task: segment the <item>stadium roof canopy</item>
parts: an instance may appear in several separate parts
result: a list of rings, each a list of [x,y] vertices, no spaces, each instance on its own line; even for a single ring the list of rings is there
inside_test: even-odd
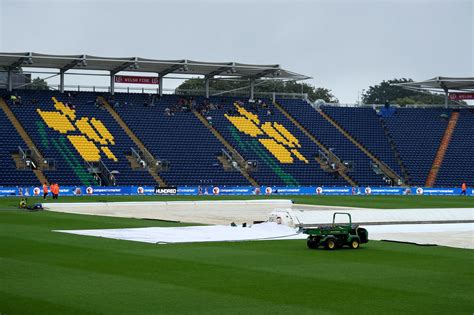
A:
[[[275,79],[298,80],[310,79],[310,77],[281,68],[279,64],[263,65],[248,64],[233,62],[206,62],[183,59],[171,60],[163,60],[149,59],[138,57],[125,57],[121,58],[109,57],[102,57],[87,55],[57,55],[43,54],[31,52],[17,53],[10,53],[0,52],[0,67],[7,69],[14,69],[20,67],[60,69],[63,72],[73,69],[76,70],[93,70],[108,71],[113,74],[123,71],[143,72],[158,73],[161,77],[171,73],[179,74],[202,75],[208,78],[215,77],[221,77],[255,79]]]
[[[406,82],[393,84],[401,87],[412,90],[419,91],[445,93],[445,106],[447,109],[449,100],[450,94],[455,94],[461,92],[474,92],[474,77],[443,77],[439,76],[434,78],[422,81],[416,82]]]
[[[442,92],[447,93],[457,91],[474,92],[474,77],[436,77],[434,78],[417,82],[409,82],[393,84],[395,85],[407,88],[408,89],[423,91]]]

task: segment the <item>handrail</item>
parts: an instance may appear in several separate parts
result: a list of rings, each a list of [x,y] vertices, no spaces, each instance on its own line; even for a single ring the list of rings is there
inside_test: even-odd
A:
[[[97,175],[105,182],[106,186],[115,186],[115,183],[114,176],[101,159],[98,160],[100,161],[94,162],[84,161],[85,165],[86,165],[89,172]]]

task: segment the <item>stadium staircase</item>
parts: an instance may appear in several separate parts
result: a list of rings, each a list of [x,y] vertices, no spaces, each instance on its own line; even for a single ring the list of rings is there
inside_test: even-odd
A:
[[[458,121],[460,113],[456,111],[452,112],[447,126],[442,139],[434,160],[426,181],[425,186],[427,187],[431,187],[435,184],[438,173],[441,166],[443,162],[444,158],[449,146],[450,142]]]
[[[397,108],[395,113],[388,117],[381,117],[390,134],[394,141],[409,175],[411,185],[421,186],[425,185],[430,170],[448,123],[447,117],[450,117],[451,110],[440,108]]]
[[[145,146],[122,119],[119,114],[115,111],[105,98],[99,97],[103,103],[104,107],[107,111],[120,126],[123,130],[139,149],[142,153],[143,152],[146,156],[153,157],[153,156]],[[166,182],[161,178],[156,170],[152,167],[148,167],[147,169],[149,173],[153,178],[159,185],[161,187],[167,187]],[[131,169],[137,169],[135,164],[133,160],[130,156],[126,156],[130,163]]]
[[[41,168],[44,160],[44,158],[18,120],[10,109],[6,103],[3,98],[0,98],[0,106],[7,117],[20,136],[23,141],[31,152],[35,152],[36,158],[40,161],[37,161],[38,166],[36,169],[32,170],[35,175],[40,183],[49,183]],[[21,160],[19,156],[17,158],[12,156],[15,160],[17,167],[21,164],[19,160]]]
[[[239,165],[239,171],[249,182],[252,186],[256,187],[260,186],[255,179],[251,177],[249,173],[246,169],[246,161],[234,147],[228,142],[226,140],[208,121],[199,111],[193,110],[193,113],[207,128],[225,147],[228,151],[232,153],[232,155],[236,160]],[[225,159],[221,157],[217,157],[223,166],[227,170],[232,169]]]
[[[386,136],[389,142],[391,148],[399,166],[405,180],[405,184],[409,186],[412,185],[411,182],[411,178],[407,168],[404,162],[401,157],[400,153],[394,140],[387,126],[386,125],[385,120],[380,117],[379,116],[379,120],[382,126],[384,133]]]
[[[361,151],[368,157],[388,176],[389,176],[393,183],[399,184],[404,182],[403,178],[400,177],[395,171],[382,161],[378,158],[363,145],[358,141],[344,128],[335,120],[330,116],[326,112],[320,108],[316,108],[316,111],[323,117],[338,130],[342,134],[350,141]]]
[[[327,155],[331,154],[328,148],[322,143],[314,136],[303,126],[295,119],[276,101],[272,102],[276,108],[289,120],[299,129],[315,144]],[[341,177],[351,186],[359,186],[345,171],[344,165],[338,165],[338,172]],[[318,163],[320,163],[321,168],[324,168],[324,164],[322,164],[318,159]]]

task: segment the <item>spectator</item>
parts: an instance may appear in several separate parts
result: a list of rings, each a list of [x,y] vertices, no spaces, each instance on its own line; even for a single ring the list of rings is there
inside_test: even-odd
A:
[[[212,126],[213,122],[212,116],[207,116],[206,118],[209,124]]]
[[[116,186],[116,181],[115,176],[111,173],[109,177],[110,180],[112,184],[112,186]]]

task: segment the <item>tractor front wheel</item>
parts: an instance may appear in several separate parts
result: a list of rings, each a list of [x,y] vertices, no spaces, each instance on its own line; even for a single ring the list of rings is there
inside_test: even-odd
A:
[[[355,239],[351,241],[350,245],[352,249],[358,249],[360,245],[359,241],[356,239]]]
[[[334,250],[336,247],[336,243],[335,239],[331,239],[333,238],[326,240],[325,245],[325,249],[332,250]]]
[[[307,242],[307,247],[310,249],[317,249],[319,244],[319,242],[314,239],[308,239]]]

